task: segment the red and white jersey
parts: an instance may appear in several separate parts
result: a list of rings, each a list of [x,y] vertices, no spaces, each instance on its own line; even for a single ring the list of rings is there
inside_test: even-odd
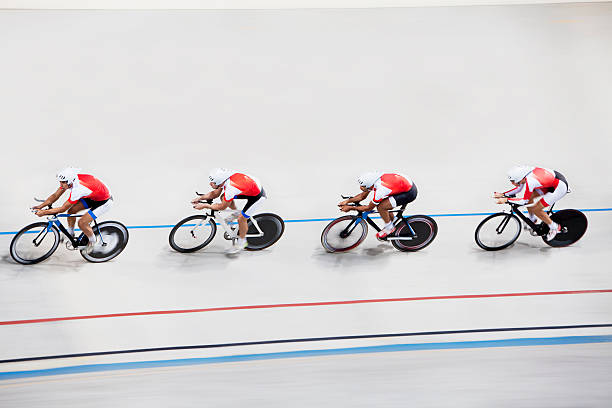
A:
[[[373,202],[377,204],[389,196],[409,191],[413,187],[413,182],[407,177],[403,175],[395,173],[385,173],[374,183],[373,188],[374,195]]]
[[[108,188],[99,180],[93,176],[88,174],[78,174],[77,179],[75,179],[70,190],[70,195],[68,200],[72,205],[82,198],[88,198],[95,201],[103,201],[110,198],[111,194]]]
[[[559,179],[556,178],[555,171],[551,169],[537,167],[525,177],[526,182],[511,190],[504,192],[505,195],[514,195],[515,197],[508,198],[509,201],[518,204],[524,204],[529,202],[534,191],[538,191],[542,195],[547,192],[555,189],[559,183]]]
[[[234,173],[230,178],[223,183],[223,197],[225,201],[231,201],[237,196],[241,195],[248,196],[257,196],[261,191],[261,185],[258,179],[242,173]]]

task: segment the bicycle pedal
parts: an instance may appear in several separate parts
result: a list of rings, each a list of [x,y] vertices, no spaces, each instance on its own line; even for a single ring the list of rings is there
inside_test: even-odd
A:
[[[66,249],[72,251],[80,249],[80,247],[74,247],[71,241],[67,240],[65,243]],[[84,248],[83,246],[82,248]]]

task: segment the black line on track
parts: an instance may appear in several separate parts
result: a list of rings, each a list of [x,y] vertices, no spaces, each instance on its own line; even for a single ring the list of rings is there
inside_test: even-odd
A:
[[[212,344],[181,346],[173,346],[150,348],[106,351],[44,356],[29,357],[21,358],[0,360],[0,363],[8,363],[32,361],[55,359],[109,355],[164,351],[217,348],[274,344],[308,342],[343,340],[378,338],[420,336],[495,332],[526,331],[545,330],[578,329],[612,327],[612,324],[586,324],[584,325],[544,326],[500,328],[476,329],[399,333],[355,335],[324,337],[289,339],[266,340],[260,341]]]

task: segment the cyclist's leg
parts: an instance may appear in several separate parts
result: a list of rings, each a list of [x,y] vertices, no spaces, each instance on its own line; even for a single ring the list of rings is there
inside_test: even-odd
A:
[[[539,217],[535,214],[534,209],[535,205],[534,207],[527,207],[529,218],[532,222],[536,223]],[[534,203],[542,194],[541,190],[535,190],[530,199],[528,203],[529,205]]]
[[[393,208],[395,203],[395,201],[391,202],[392,197],[388,197],[384,199],[377,205],[377,209],[382,218],[385,223],[385,224],[389,224],[391,221],[391,216],[390,218],[389,210]]]
[[[96,240],[95,236],[91,227],[89,224],[93,219],[89,212],[88,212],[79,218],[78,223],[79,228],[80,228],[87,237],[88,238],[90,243],[94,243]]]
[[[96,243],[96,238],[94,232],[90,225],[92,221],[108,211],[113,205],[113,199],[111,196],[108,200],[102,201],[95,201],[86,199],[81,201],[86,209],[87,207],[87,213],[80,217],[78,224],[81,229],[88,238],[90,243]]]
[[[409,191],[396,194],[389,197],[389,202],[392,208],[402,206],[409,203],[413,202],[416,198],[418,194],[418,191],[416,185],[413,185]],[[389,221],[391,221],[393,217],[389,217]]]
[[[67,210],[68,214],[75,214],[85,209],[85,205],[80,201],[76,203]],[[70,217],[67,219],[68,229],[67,227],[68,231],[72,235],[74,235],[74,229],[76,221],[76,217]]]
[[[558,201],[566,195],[568,190],[567,184],[561,181],[560,181],[558,185],[554,191],[544,194],[538,203],[533,207],[536,215],[550,227],[553,222],[549,215],[543,209],[552,205]]]
[[[259,209],[266,198],[265,194],[263,190],[256,196],[251,196],[247,198],[247,202],[243,208],[240,215],[238,219],[239,227],[239,238],[245,239],[248,228],[247,219],[256,214]]]

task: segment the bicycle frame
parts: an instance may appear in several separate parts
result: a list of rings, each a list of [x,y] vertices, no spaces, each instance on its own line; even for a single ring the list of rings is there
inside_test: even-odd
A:
[[[341,237],[344,238],[351,234],[360,222],[366,222],[374,228],[377,232],[381,232],[381,228],[368,216],[373,213],[378,213],[378,211],[358,211],[357,215],[353,222],[349,223],[349,224],[340,234]],[[400,209],[396,210],[390,210],[389,213],[396,213],[394,219],[395,225],[404,220],[403,211],[405,210],[406,204],[403,204]],[[388,240],[403,240],[412,239],[409,237],[394,237],[390,236],[385,239]],[[406,224],[412,237],[417,235],[407,221]],[[359,203],[355,203],[355,207],[361,204]]]
[[[508,202],[511,208],[510,214],[514,214],[517,216],[535,232],[539,237],[548,232],[543,229],[543,223],[539,225],[536,224],[532,221],[518,209],[522,206],[517,204]],[[504,230],[510,219],[510,217],[506,217],[500,224],[496,229],[496,233],[500,233]],[[554,205],[553,203],[547,211],[547,214],[551,215]]]
[[[69,239],[70,242],[75,250],[78,246],[78,240],[74,236],[70,235],[68,231],[60,221],[59,218],[78,218],[84,214],[77,215],[67,214],[57,214],[46,218],[48,219],[48,223],[46,228],[37,235],[33,241],[37,247],[40,243],[36,244],[36,240],[41,237],[41,233],[43,238],[52,228],[54,226]],[[98,226],[97,222],[94,218],[94,224],[95,226],[94,231],[98,236],[103,246],[106,245],[100,232]]]
[[[222,227],[224,231],[232,240],[238,238],[238,233],[236,229],[232,229],[221,215],[219,217],[217,213],[222,212],[217,210],[210,210],[206,217],[197,224],[194,229],[201,226],[207,219],[209,217],[213,219],[216,223]],[[254,217],[250,217],[249,219],[258,232],[254,234],[246,234],[246,238],[262,237],[264,234]],[[234,210],[230,211],[234,213],[238,213],[240,211]]]

